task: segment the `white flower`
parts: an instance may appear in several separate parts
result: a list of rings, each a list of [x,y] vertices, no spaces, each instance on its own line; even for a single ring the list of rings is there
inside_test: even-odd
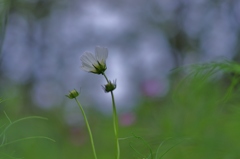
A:
[[[103,74],[104,72],[107,68],[106,64],[106,60],[108,56],[108,49],[106,48],[97,46],[96,48],[95,46],[95,55],[89,52],[85,52],[81,57],[82,64],[81,68],[86,71],[89,72],[97,74]]]

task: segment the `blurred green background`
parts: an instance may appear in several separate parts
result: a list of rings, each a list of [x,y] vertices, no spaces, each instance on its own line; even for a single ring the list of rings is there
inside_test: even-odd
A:
[[[80,100],[88,116],[96,145],[97,156],[101,159],[113,159],[116,152],[112,122],[110,95],[105,93],[101,88],[105,80],[99,76],[87,73],[80,69],[80,55],[87,50],[93,51],[96,45],[108,47],[109,53],[107,73],[111,80],[117,79],[117,88],[115,92],[120,124],[120,137],[125,139],[120,141],[122,159],[138,159],[149,158],[151,150],[155,158],[212,159],[240,159],[240,141],[239,77],[240,69],[239,62],[240,58],[239,54],[240,2],[236,0],[227,1],[221,0],[212,1],[208,0],[174,0],[146,1],[142,0],[134,1],[114,1],[54,0],[0,0],[0,96],[4,101],[0,103],[0,133],[9,125],[8,117],[13,121],[30,116],[38,116],[45,117],[49,120],[35,119],[25,120],[11,126],[6,132],[6,136],[1,136],[0,159],[22,158],[29,159],[54,159],[79,158],[88,159],[93,158],[92,151],[87,131],[81,114],[75,102],[65,97],[69,90],[74,89],[81,90]],[[51,138],[57,142],[39,138],[17,142],[4,146],[5,143],[32,136],[43,136]]]
[[[235,159],[239,158],[240,123],[239,122],[240,115],[239,102],[239,79],[240,65],[236,63],[223,62],[225,63],[210,63],[203,65],[198,65],[191,67],[189,73],[176,79],[176,74],[179,74],[179,70],[174,71],[172,75],[171,89],[167,96],[161,98],[149,97],[144,97],[138,101],[138,105],[131,114],[124,115],[120,115],[120,137],[125,139],[120,141],[121,149],[121,158],[148,158],[150,153],[149,145],[154,155],[158,154],[159,157],[164,154],[163,158],[209,158],[213,159],[222,158],[230,158]],[[44,120],[34,119],[23,121],[13,126],[7,131],[7,141],[13,141],[13,140],[30,136],[47,136],[57,141],[53,142],[42,139],[34,139],[20,142],[10,145],[1,148],[1,155],[7,153],[16,157],[33,158],[37,159],[44,158],[93,158],[91,147],[86,128],[84,124],[71,126],[67,125],[63,117],[63,111],[60,107],[49,111],[44,111],[31,106],[19,103],[23,99],[9,99],[1,104],[1,110],[7,112],[9,117],[13,121],[22,117],[36,115],[47,117],[49,120]],[[115,148],[111,115],[107,116],[94,109],[86,108],[96,145],[96,148],[99,158],[114,158],[115,154]],[[9,123],[2,112],[1,125]],[[133,136],[141,137],[141,139]]]

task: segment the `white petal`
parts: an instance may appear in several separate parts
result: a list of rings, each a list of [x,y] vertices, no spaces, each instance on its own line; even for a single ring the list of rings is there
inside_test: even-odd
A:
[[[88,65],[86,66],[91,66],[92,64],[89,60],[85,59],[81,59],[82,63],[83,66]]]
[[[83,62],[82,63],[82,67],[87,67],[88,68],[95,69],[92,64],[87,63]]]
[[[86,71],[88,72],[92,72],[95,71],[95,68],[86,66],[82,66],[81,68]]]
[[[97,61],[93,54],[89,52],[85,52],[80,58],[80,59],[82,62],[82,66],[81,68],[86,71],[91,72],[95,72],[96,70],[94,66],[92,66],[97,64]]]
[[[101,62],[105,63],[108,56],[108,49],[106,48],[97,46],[96,48],[95,46],[95,50],[96,58],[99,62]]]
[[[93,54],[89,52],[85,52],[81,57],[82,58],[80,58],[82,62],[87,63],[90,65],[97,63],[97,61]]]

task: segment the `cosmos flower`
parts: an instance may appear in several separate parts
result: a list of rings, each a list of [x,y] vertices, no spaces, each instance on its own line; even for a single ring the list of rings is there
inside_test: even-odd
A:
[[[82,64],[81,68],[86,71],[89,72],[97,74],[103,74],[104,72],[107,68],[106,64],[106,60],[108,56],[108,49],[106,48],[97,46],[95,49],[95,55],[89,52],[85,52],[81,57]]]

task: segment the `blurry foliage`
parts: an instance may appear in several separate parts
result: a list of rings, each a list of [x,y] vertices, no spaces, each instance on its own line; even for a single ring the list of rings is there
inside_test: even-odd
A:
[[[240,145],[240,131],[239,82],[240,64],[229,61],[222,61],[188,66],[180,69],[184,69],[181,74],[181,78],[172,79],[172,87],[169,93],[166,97],[158,98],[142,98],[138,106],[135,111],[137,114],[137,122],[130,126],[124,126],[120,127],[120,137],[126,139],[120,140],[121,150],[121,158],[148,158],[169,159],[199,159],[206,158],[217,159],[221,158],[225,159],[229,158],[234,159],[238,159],[240,155],[239,149]],[[27,159],[57,158],[61,159],[72,158],[92,158],[91,146],[87,134],[86,126],[79,127],[79,125],[73,126],[67,125],[61,117],[61,110],[47,111],[49,112],[34,111],[38,115],[43,113],[50,119],[47,123],[34,125],[34,129],[27,128],[29,123],[22,123],[21,127],[27,130],[31,130],[31,133],[34,134],[40,131],[45,135],[50,137],[56,140],[56,144],[48,144],[42,141],[28,142],[19,143],[14,145],[17,156],[22,156]],[[111,159],[115,153],[113,129],[111,119],[94,110],[88,110],[90,123],[95,141],[97,154],[100,159]],[[10,133],[14,136],[23,136],[26,132],[22,130]],[[13,107],[6,103],[5,108]],[[180,70],[174,70],[173,75]],[[18,112],[13,112],[12,116]],[[5,109],[10,112],[11,109]]]
[[[23,0],[12,0],[12,12],[17,12],[23,14],[23,15],[29,17],[27,16],[35,17],[36,19],[40,19],[49,16],[51,9],[55,2],[55,0],[37,0],[33,1]]]
[[[27,141],[29,140],[33,140],[33,141],[45,139],[52,141],[54,141],[54,140],[44,136],[32,136],[31,132],[33,131],[31,129],[27,129],[20,124],[24,123],[26,120],[30,120],[37,119],[45,120],[47,119],[39,116],[33,116],[25,117],[18,119],[14,120],[10,119],[10,118],[5,111],[1,111],[0,114],[1,118],[0,119],[0,158],[3,159],[21,159],[13,156],[18,156],[15,154],[19,154],[15,151],[19,149],[17,145]],[[4,100],[0,98],[0,105],[1,107],[3,105],[1,104]],[[27,126],[30,126],[30,123],[27,123]],[[2,107],[1,108],[0,110],[2,110]]]
[[[2,47],[4,39],[6,27],[7,23],[8,15],[11,3],[11,0],[0,0],[0,56],[1,58]]]
[[[5,35],[4,35],[6,30],[8,18],[9,14],[16,13],[21,15],[27,18],[31,18],[38,19],[38,20],[45,17],[49,16],[51,9],[56,1],[54,0],[36,0],[32,1],[26,0],[0,0],[0,52],[2,51],[2,47]]]
[[[215,62],[204,64],[194,65],[186,67],[187,71],[181,80],[175,79],[172,81],[174,83],[169,96],[152,105],[143,101],[141,105],[139,117],[139,127],[143,126],[143,128],[138,131],[142,131],[141,135],[148,134],[147,136],[156,148],[158,143],[169,137],[173,138],[173,140],[180,139],[188,139],[168,152],[164,158],[182,158],[186,159],[197,158],[195,159],[208,158],[214,159],[221,158],[228,158],[228,157],[236,159],[240,157],[238,150],[240,138],[239,109],[239,90],[240,75],[239,77],[240,66],[238,63],[227,61],[222,62]],[[163,144],[160,150],[164,150],[167,145]]]
[[[232,54],[237,62],[238,58],[239,47],[234,44],[239,42],[239,25],[238,18],[239,14],[235,8],[239,2],[235,0],[226,2],[224,1],[204,1],[196,2],[191,0],[187,1],[180,0],[176,1],[153,1],[147,2],[143,0],[138,0],[138,7],[131,7],[137,2],[125,0],[120,2],[106,0],[99,3],[84,1],[70,0],[72,1],[60,0],[0,0],[0,7],[2,9],[0,29],[0,47],[2,45],[7,24],[8,14],[12,21],[12,26],[19,25],[19,28],[11,30],[11,32],[21,32],[21,34],[16,33],[10,34],[17,37],[10,37],[5,52],[7,61],[11,61],[16,62],[19,67],[12,67],[9,62],[5,62],[0,69],[0,73],[3,83],[9,80],[20,83],[24,91],[29,93],[39,90],[40,84],[49,81],[56,83],[57,87],[61,87],[66,90],[67,83],[66,76],[71,76],[76,77],[75,70],[71,64],[74,58],[70,57],[78,57],[83,50],[92,45],[106,45],[117,48],[125,61],[130,75],[128,82],[132,85],[131,81],[136,81],[136,85],[146,78],[153,78],[151,77],[145,77],[148,73],[152,76],[166,76],[166,74],[158,74],[154,75],[153,71],[147,69],[152,67],[138,64],[150,60],[144,59],[138,59],[138,53],[147,46],[146,57],[152,51],[159,55],[153,54],[155,62],[152,64],[155,68],[160,67],[164,70],[166,64],[166,71],[170,67],[177,67],[189,62],[194,62],[203,59],[207,51],[215,47],[218,48],[224,40],[233,37],[233,49],[225,55]],[[219,42],[206,49],[206,40],[211,39]],[[109,28],[122,17],[121,24],[124,27],[115,26],[114,32]],[[77,77],[72,83],[77,83],[81,77]],[[218,37],[220,33],[225,33],[224,38]],[[160,62],[164,56],[168,56],[164,62]],[[85,84],[86,79],[84,76],[81,80]],[[143,73],[137,70],[146,70],[147,73]],[[26,65],[20,65],[26,59]],[[116,16],[107,16],[111,13]],[[131,61],[136,58],[136,62]],[[16,73],[16,77],[11,75]],[[98,20],[98,11],[100,15]],[[12,60],[16,58],[21,60]],[[33,99],[35,103],[39,102]],[[28,100],[29,104],[33,102]]]
[[[120,137],[124,137],[131,136],[132,132],[147,141],[152,149],[154,155],[158,154],[159,157],[165,154],[164,159],[200,159],[204,158],[215,159],[236,159],[240,158],[240,153],[239,149],[240,145],[240,115],[239,98],[240,66],[237,62],[223,61],[189,66],[178,69],[170,76],[171,80],[171,89],[168,95],[159,99],[146,98],[142,98],[135,110],[137,114],[137,122],[132,126],[120,128]],[[85,127],[70,126],[65,123],[62,115],[64,110],[60,108],[51,110],[46,112],[42,110],[33,108],[30,103],[31,82],[27,84],[19,87],[18,99],[11,99],[4,103],[4,107],[0,107],[1,111],[6,110],[10,116],[18,117],[23,115],[30,115],[34,114],[47,116],[50,120],[46,123],[27,123],[23,123],[16,129],[12,129],[11,136],[14,137],[18,136],[23,137],[28,130],[32,135],[41,131],[43,135],[51,137],[57,141],[56,144],[49,144],[44,141],[31,141],[14,144],[14,147],[8,147],[6,151],[28,159],[49,159],[56,158],[61,159],[90,158],[91,150]],[[182,2],[175,10],[173,19],[160,22],[149,16],[142,16],[148,23],[142,22],[149,27],[150,24],[164,33],[171,48],[172,57],[176,66],[181,65],[185,56],[192,51],[198,54],[201,36],[199,35],[193,38],[186,34],[183,25],[179,20],[182,20],[186,13]],[[0,0],[0,51],[2,46],[9,12],[13,13],[16,12],[21,13],[24,17],[40,19],[48,16],[56,1],[38,0],[34,1],[14,0]],[[90,110],[91,114],[90,119],[94,138],[96,141],[96,148],[99,158],[108,159],[112,159],[115,151],[113,140],[113,134],[112,123],[110,119],[95,110]],[[149,157],[149,149],[146,144],[138,143],[134,137],[130,139],[121,141],[122,158],[139,158],[140,156],[134,150],[130,148],[130,143],[134,144],[137,151],[145,157]],[[112,40],[114,45],[119,39],[126,46],[137,44],[132,41],[138,39],[140,30],[134,29],[128,32],[127,36],[122,36],[116,40]],[[160,8],[153,3],[153,12],[158,15],[162,15]],[[2,113],[0,117],[1,124],[8,120]],[[237,48],[234,60],[239,61],[239,48]],[[234,5],[234,0],[229,3],[231,9]],[[237,29],[236,34],[239,42],[239,29]],[[237,16],[232,12],[234,20]],[[213,3],[219,3],[223,1],[214,1]],[[145,12],[140,12],[140,15],[145,15]],[[86,33],[86,38],[90,35]],[[15,91],[9,90],[11,93]],[[25,93],[27,89],[29,93]],[[1,131],[5,127],[1,127]]]
[[[55,0],[49,0],[51,1],[45,0],[35,0],[31,1],[27,0],[1,0],[0,2],[1,20],[7,19],[7,15],[10,13],[19,13],[23,15],[26,15],[36,17],[37,19],[48,16],[51,8],[55,2]]]

